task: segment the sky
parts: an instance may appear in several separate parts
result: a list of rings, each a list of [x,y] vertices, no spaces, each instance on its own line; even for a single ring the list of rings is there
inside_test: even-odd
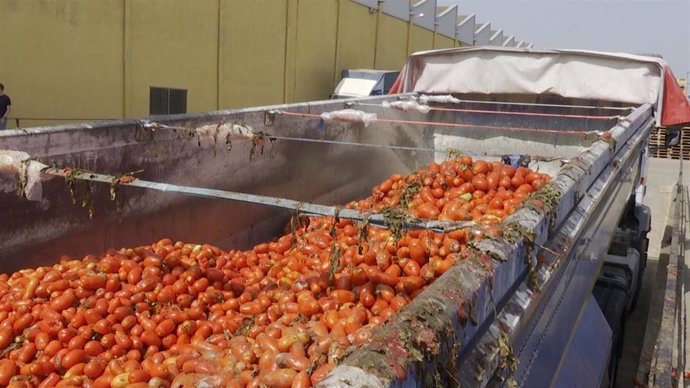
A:
[[[459,14],[476,14],[478,22],[491,22],[491,29],[503,28],[504,36],[515,35],[516,39],[534,43],[535,48],[553,48],[586,49],[632,53],[636,54],[653,53],[663,55],[677,77],[685,77],[690,68],[690,0],[438,0],[439,5],[459,4]]]

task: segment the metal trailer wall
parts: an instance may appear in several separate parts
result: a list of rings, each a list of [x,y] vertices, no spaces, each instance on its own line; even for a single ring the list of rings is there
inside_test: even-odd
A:
[[[370,189],[393,173],[407,173],[434,160],[435,153],[281,140],[266,143],[263,154],[258,148],[256,159],[250,160],[251,140],[236,140],[229,144],[223,139],[198,145],[196,139],[164,128],[153,131],[144,127],[142,121],[128,120],[95,124],[75,124],[64,126],[0,132],[1,148],[27,152],[45,163],[74,167],[117,176],[130,171],[144,170],[137,177],[153,181],[251,193],[325,204],[339,205],[368,195]],[[109,248],[143,244],[165,237],[187,241],[209,242],[225,247],[245,247],[278,236],[290,213],[285,211],[228,201],[187,198],[172,194],[124,188],[118,205],[110,199],[109,185],[91,185],[91,196],[76,195],[77,205],[73,204],[64,179],[55,178],[45,183],[42,202],[28,202],[16,196],[16,177],[0,175],[0,214],[4,215],[0,227],[0,258],[3,271],[53,262],[62,253],[78,257],[88,253],[100,253]],[[533,135],[534,142],[511,140],[512,134],[464,129],[470,136],[460,144],[444,144],[442,135],[451,133],[425,125],[373,124],[366,129],[359,125],[319,124],[319,120],[283,116],[269,117],[265,113],[275,109],[314,113],[342,109],[353,101],[334,100],[282,106],[264,107],[179,116],[152,118],[166,124],[191,128],[209,124],[241,122],[267,134],[388,145],[444,149],[450,146],[490,158],[516,150],[547,156],[573,156],[581,148],[580,140],[569,142],[565,136],[557,147],[553,146],[553,135]],[[478,115],[462,115],[463,122],[485,125],[533,126],[530,118]],[[404,113],[368,106],[391,96],[356,100],[365,104],[356,108],[379,113],[380,117],[425,120],[422,113]],[[571,120],[556,120],[551,124],[560,129],[574,129],[580,124]],[[79,206],[84,198],[94,205],[94,220],[89,220],[88,211]],[[455,115],[441,118],[450,122],[461,119]],[[488,139],[503,141],[499,147]],[[595,125],[592,129],[606,129]]]
[[[610,330],[591,293],[605,253],[639,175],[640,162],[653,121],[651,106],[644,104],[610,129],[610,142],[606,138],[570,143],[574,140],[559,134],[556,153],[570,159],[559,167],[551,182],[561,195],[553,208],[547,212],[537,211],[529,204],[502,221],[505,233],[516,223],[526,234],[517,239],[505,237],[474,243],[475,255],[454,266],[373,334],[371,342],[356,348],[342,361],[318,387],[411,387],[428,386],[509,387],[513,386],[536,387],[572,386],[595,387],[607,379],[604,373],[609,355]],[[531,142],[542,143],[542,150],[549,152],[548,140],[536,138],[545,134],[514,134],[513,145],[522,152]],[[483,137],[470,131],[442,135],[459,146]],[[512,141],[493,138],[494,148],[507,146]],[[580,146],[580,152],[561,148],[565,144]],[[527,275],[526,263],[531,263],[534,277]],[[553,128],[565,129],[564,122],[553,123]],[[482,259],[492,263],[485,268]]]
[[[499,365],[500,323],[512,344],[525,340],[525,355],[533,355],[532,369],[520,362],[517,377],[530,382],[543,364],[555,361],[550,352],[567,348],[562,344],[585,303],[576,299],[592,290],[586,283],[597,274],[572,282],[572,287],[556,292],[559,277],[576,259],[540,257],[557,263],[538,268],[536,281],[557,296],[548,298],[539,292],[521,289],[528,263],[536,263],[537,251],[528,249],[524,236],[533,235],[535,245],[569,253],[575,245],[592,256],[604,252],[625,202],[636,180],[630,166],[647,133],[637,129],[644,120],[651,127],[651,106],[640,107],[612,130],[610,143],[594,135],[576,136],[567,132],[582,126],[576,118],[548,118],[551,128],[565,131],[558,135],[513,129],[532,128],[536,120],[532,116],[504,117],[469,113],[398,113],[375,105],[390,97],[362,99],[358,107],[387,118],[430,119],[429,125],[347,124],[319,124],[319,119],[270,114],[275,109],[312,114],[344,107],[349,101],[329,101],[162,118],[160,122],[178,127],[241,121],[275,135],[443,149],[447,146],[464,147],[488,160],[516,150],[527,152],[537,148],[539,155],[560,159],[538,162],[540,171],[549,172],[560,194],[552,218],[529,205],[508,218],[527,234],[515,240],[489,239],[474,244],[474,249],[498,255],[491,260],[492,276],[480,260],[466,260],[452,269],[378,332],[372,345],[402,350],[398,353],[376,350],[376,359],[351,354],[331,376],[361,387],[421,385],[420,378],[458,379],[483,387],[491,373],[477,380],[477,366],[490,373]],[[131,120],[88,126],[77,125],[0,133],[0,142],[8,148],[25,151],[41,160],[112,174],[143,168],[142,179],[267,195],[334,205],[367,195],[370,188],[393,172],[406,173],[429,163],[435,154],[415,151],[276,140],[250,161],[250,141],[235,141],[230,151],[224,142],[197,145],[197,141],[163,128],[152,132],[137,121]],[[26,202],[15,195],[16,178],[0,176],[0,213],[5,216],[0,226],[2,272],[54,262],[61,253],[77,256],[113,247],[133,246],[165,237],[197,242],[212,242],[225,248],[242,247],[280,235],[291,212],[235,202],[191,198],[118,186],[126,201],[119,213],[109,198],[109,184],[91,187],[96,214],[90,222],[86,210],[72,204],[64,181],[58,177],[46,183],[42,202]],[[547,326],[525,335],[535,303],[550,303],[560,295],[569,296],[563,307],[540,314]],[[547,341],[542,352],[532,352],[533,340],[541,341],[539,333],[552,331],[550,316],[570,320],[571,325],[558,325],[553,346]],[[432,124],[436,121],[477,125],[452,132]],[[440,377],[434,370],[439,364],[447,368],[460,362],[457,375]],[[393,381],[388,369],[398,367],[407,377],[407,382]],[[421,343],[410,336],[409,321],[420,327]],[[602,132],[615,122],[598,121],[589,129]],[[369,361],[383,374],[363,373]],[[596,269],[597,261],[584,256],[586,269]],[[600,206],[597,198],[618,203],[620,207]],[[488,110],[502,110],[506,107],[482,104]],[[507,128],[486,131],[488,123]],[[566,112],[576,115],[585,113],[574,107]],[[355,376],[369,379],[352,379],[352,367],[359,368]],[[538,105],[519,110],[542,111]],[[430,366],[419,365],[421,353]],[[594,218],[597,228],[584,227]],[[403,350],[424,347],[422,353]],[[457,344],[461,353],[448,351]],[[476,318],[461,323],[461,316]],[[561,166],[562,157],[573,159]],[[606,348],[596,353],[604,359]],[[465,313],[465,305],[472,306],[471,313]],[[599,329],[607,323],[599,318]],[[533,303],[523,304],[527,295]],[[597,114],[613,114],[602,109]]]
[[[272,196],[322,204],[338,205],[369,195],[370,189],[394,173],[408,173],[433,161],[433,153],[277,140],[257,149],[255,159],[250,158],[252,140],[235,140],[227,145],[225,139],[200,141],[169,129],[150,130],[143,127],[141,121],[127,120],[92,125],[80,124],[15,131],[0,131],[1,148],[24,151],[48,164],[54,163],[117,176],[129,171],[144,170],[136,175],[145,180]],[[78,189],[74,205],[64,178],[55,178],[43,183],[43,199],[39,202],[29,202],[17,196],[15,186],[18,178],[2,174],[0,178],[0,262],[0,271],[4,272],[56,262],[63,253],[77,258],[89,253],[100,254],[111,248],[144,244],[166,237],[176,240],[206,242],[225,247],[245,247],[280,236],[292,212],[284,210],[232,201],[204,199],[120,186],[119,202],[111,202],[108,184],[91,184],[88,196]],[[264,107],[192,115],[161,117],[161,123],[192,128],[222,122],[244,122],[255,130],[274,135],[378,144],[428,148],[432,145],[424,127],[380,126],[366,129],[360,124],[332,124],[319,128],[319,120],[277,115],[271,124],[266,124],[266,112],[276,109],[315,114],[344,108],[343,100]],[[93,204],[93,219],[89,219],[88,211],[80,206],[82,199]],[[363,101],[380,102],[380,97]]]
[[[339,0],[113,0],[29,0],[19,1],[1,0],[0,5],[0,35],[13,38],[0,40],[0,52],[6,53],[0,63],[0,79],[13,101],[12,118],[22,118],[21,127],[52,125],[67,122],[141,117],[149,115],[149,87],[179,88],[188,90],[187,112],[198,112],[229,108],[325,99],[332,92],[342,68],[400,69],[409,52],[457,46],[459,42],[445,32],[434,32],[434,14],[425,13],[424,20],[428,28],[421,27],[418,20],[409,17],[410,5],[403,0],[397,17],[386,11],[386,7],[370,8],[363,1]],[[436,22],[447,30],[447,17]],[[15,127],[15,121],[10,119],[9,128]]]

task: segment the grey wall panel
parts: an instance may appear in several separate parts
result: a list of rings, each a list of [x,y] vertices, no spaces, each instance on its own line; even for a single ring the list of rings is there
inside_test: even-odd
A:
[[[419,26],[433,31],[435,27],[436,11],[436,0],[422,0],[413,4],[410,9],[411,17],[414,24]]]
[[[354,2],[365,6],[374,9],[378,9],[378,0],[351,0]]]
[[[387,14],[396,18],[406,21],[410,20],[410,0],[384,0],[382,4],[382,11]]]
[[[456,25],[458,8],[456,5],[445,10],[440,14],[436,18],[436,31],[440,34],[447,37],[454,39],[456,38]]]
[[[502,46],[503,44],[503,30],[499,29],[492,34],[489,44],[493,46]]]
[[[474,45],[475,20],[476,18],[474,14],[465,16],[457,25],[456,28],[456,39],[467,45]]]
[[[491,23],[485,23],[483,24],[476,24],[477,27],[475,31],[474,38],[474,46],[480,46],[489,45],[491,36]]]

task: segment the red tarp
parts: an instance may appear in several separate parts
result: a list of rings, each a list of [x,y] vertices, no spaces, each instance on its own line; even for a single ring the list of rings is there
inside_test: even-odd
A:
[[[662,126],[677,126],[690,123],[690,103],[678,83],[670,68],[666,67],[665,70],[664,91],[661,122]]]
[[[402,83],[403,71],[401,71],[388,93],[389,94],[396,94],[401,93],[402,87]]]

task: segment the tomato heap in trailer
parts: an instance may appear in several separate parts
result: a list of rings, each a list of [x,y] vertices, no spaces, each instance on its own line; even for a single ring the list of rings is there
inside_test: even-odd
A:
[[[390,230],[327,217],[308,217],[308,222],[292,223],[289,233],[272,242],[259,244],[249,251],[224,250],[208,245],[187,244],[164,239],[149,246],[108,251],[102,258],[90,255],[80,260],[63,258],[60,264],[0,275],[0,384],[15,387],[85,386],[90,387],[183,387],[205,382],[206,386],[249,387],[307,387],[318,382],[330,371],[349,346],[368,342],[373,329],[387,320],[460,259],[469,237],[466,229],[443,234],[424,230],[406,231],[395,237]],[[495,224],[513,211],[529,193],[549,182],[549,176],[526,169],[473,160],[465,156],[417,172],[406,177],[397,174],[374,188],[370,197],[350,203],[348,207],[375,212],[391,209],[404,209],[410,215],[428,219],[466,221],[473,220],[483,224]]]

